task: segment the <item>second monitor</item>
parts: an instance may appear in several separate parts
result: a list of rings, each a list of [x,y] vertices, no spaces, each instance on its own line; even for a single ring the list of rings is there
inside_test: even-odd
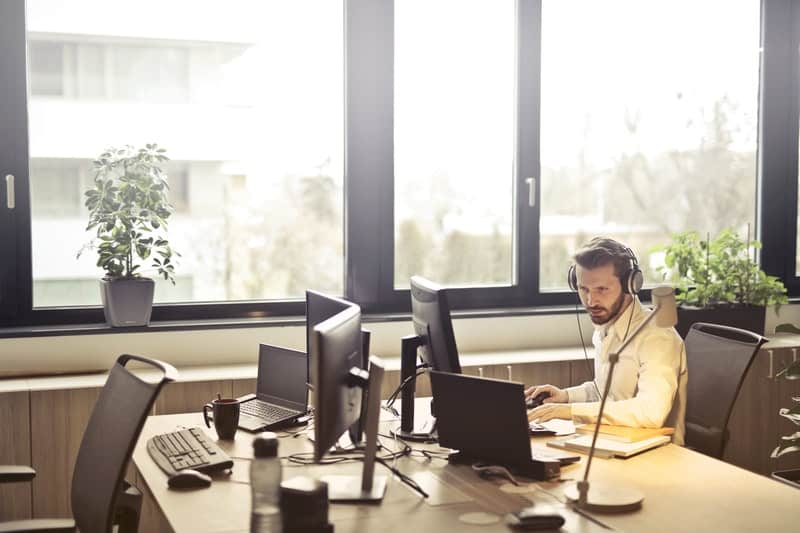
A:
[[[403,338],[401,344],[401,426],[393,432],[400,438],[415,441],[431,441],[436,439],[435,429],[423,432],[414,432],[414,412],[415,382],[417,371],[421,368],[453,373],[462,373],[450,313],[446,289],[420,276],[413,276],[410,280],[413,325],[415,334]],[[418,355],[422,361],[421,365],[417,365]],[[435,416],[433,404],[430,413]]]

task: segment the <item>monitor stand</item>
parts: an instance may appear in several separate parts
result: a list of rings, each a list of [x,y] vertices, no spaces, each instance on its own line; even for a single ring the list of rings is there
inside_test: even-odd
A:
[[[387,482],[386,476],[377,476],[374,472],[377,450],[378,424],[380,413],[380,394],[384,371],[383,363],[378,357],[370,357],[368,382],[366,386],[366,397],[367,405],[364,429],[366,438],[364,459],[361,476],[353,475],[336,475],[324,476],[319,479],[328,483],[328,493],[329,501],[336,502],[358,502],[369,501],[374,502],[382,500],[386,490]]]
[[[435,418],[433,416],[433,401],[431,401],[432,425],[428,428],[420,428],[428,431],[415,431],[414,425],[415,411],[415,392],[416,386],[415,379],[418,348],[423,345],[423,339],[417,335],[409,335],[401,338],[401,384],[406,383],[401,392],[401,425],[390,432],[397,438],[409,441],[433,443],[438,441]]]

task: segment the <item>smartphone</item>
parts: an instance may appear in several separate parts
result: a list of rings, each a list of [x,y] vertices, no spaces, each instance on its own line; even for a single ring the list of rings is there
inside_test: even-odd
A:
[[[506,517],[506,524],[513,529],[522,531],[545,530],[555,530],[560,528],[566,521],[552,506],[544,504],[538,504],[540,505],[527,507],[513,513],[509,513]]]

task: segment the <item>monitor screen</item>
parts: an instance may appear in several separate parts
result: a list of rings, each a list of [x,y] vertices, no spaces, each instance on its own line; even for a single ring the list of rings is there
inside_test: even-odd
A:
[[[353,304],[336,315],[314,326],[309,357],[315,410],[314,419],[315,428],[314,449],[314,458],[317,462],[348,428],[358,420],[361,414],[362,388],[356,385],[350,378],[350,369],[362,367],[361,360],[362,339],[361,332],[361,311],[357,305]]]
[[[410,281],[412,308],[412,317],[415,331],[422,341],[420,351],[423,361],[429,365],[433,370],[454,373],[461,373],[461,369],[450,314],[446,290],[434,283],[419,276],[413,276]]]
[[[259,345],[259,361],[257,391],[257,397],[269,402],[289,406],[296,409],[305,411],[307,403],[307,357],[305,353],[290,349],[263,344]]]
[[[306,321],[307,351],[310,355],[314,327],[325,320],[356,304],[312,290],[306,290]]]

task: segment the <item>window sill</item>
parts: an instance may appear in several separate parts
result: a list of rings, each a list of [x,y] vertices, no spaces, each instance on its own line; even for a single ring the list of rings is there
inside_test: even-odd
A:
[[[305,316],[287,316],[281,317],[247,318],[174,321],[153,321],[148,326],[126,327],[111,327],[104,323],[55,325],[49,326],[30,326],[0,327],[0,339],[81,335],[145,333],[177,331],[254,328],[298,326],[305,326]],[[452,312],[453,319],[494,318],[526,316],[558,315],[575,313],[575,306],[550,306],[535,308],[511,308],[476,310],[461,310]],[[388,322],[409,321],[410,314],[405,313],[392,313],[390,314],[374,314],[364,315],[362,320],[364,324]]]

